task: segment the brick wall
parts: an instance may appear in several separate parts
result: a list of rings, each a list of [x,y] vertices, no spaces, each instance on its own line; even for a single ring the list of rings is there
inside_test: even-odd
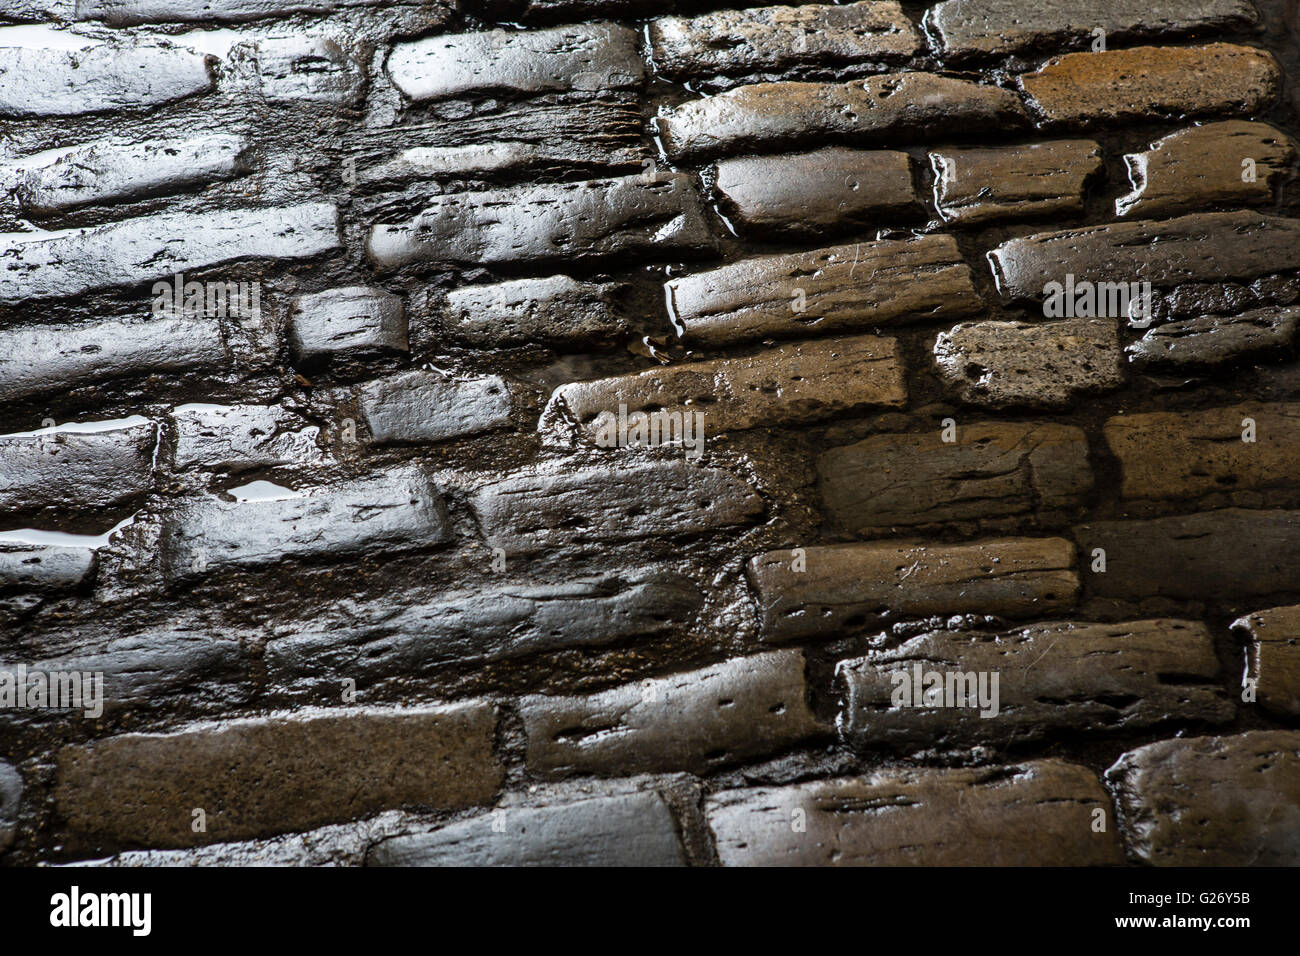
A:
[[[0,857],[5,863],[678,864],[1239,864],[1300,862],[1300,382],[1293,347],[1300,314],[1300,225],[1295,186],[1300,12],[1279,0],[1132,3],[882,2],[727,10],[616,0],[435,3],[316,0],[0,0],[0,615],[0,673],[99,675],[103,713],[0,702]],[[897,697],[900,675],[997,676],[996,714]],[[703,440],[619,448],[619,411],[703,424]],[[1147,312],[1115,314],[1116,283],[1150,283]]]

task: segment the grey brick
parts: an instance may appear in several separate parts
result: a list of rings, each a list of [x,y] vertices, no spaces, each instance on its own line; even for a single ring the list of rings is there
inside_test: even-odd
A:
[[[475,344],[492,345],[531,343],[585,345],[614,338],[626,332],[629,325],[614,300],[616,285],[578,281],[562,275],[543,278],[514,280],[495,284],[466,286],[450,291],[447,302],[447,326],[453,334]]]
[[[288,340],[295,361],[310,364],[341,355],[383,351],[408,352],[408,323],[402,299],[381,289],[362,286],[352,286],[298,296],[293,300]]]
[[[511,394],[506,382],[498,376],[486,376],[458,381],[433,371],[415,370],[396,376],[372,381],[360,387],[357,399],[361,413],[375,444],[435,442],[479,433],[507,426],[510,422]]]
[[[1260,352],[1284,349],[1294,342],[1300,317],[1300,306],[1272,306],[1252,310],[1233,316],[1208,315],[1166,323],[1152,328],[1139,340],[1126,347],[1131,363],[1139,367],[1158,367],[1211,366],[1246,358]]]
[[[95,551],[89,548],[54,546],[0,546],[0,590],[64,590],[78,587],[92,575],[95,565]]]
[[[199,467],[237,472],[252,468],[319,463],[325,458],[317,443],[320,430],[283,406],[236,405],[228,406],[196,404],[174,407],[171,415],[176,437],[173,463],[179,469]]]
[[[21,775],[12,765],[0,761],[0,853],[4,852],[14,841],[17,824],[18,811],[21,805],[23,790],[23,783]]]

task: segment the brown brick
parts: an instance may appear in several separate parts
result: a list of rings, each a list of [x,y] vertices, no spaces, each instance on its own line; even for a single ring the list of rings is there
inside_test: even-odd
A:
[[[1284,717],[1300,716],[1300,606],[1293,605],[1254,612],[1233,622],[1232,629],[1247,642],[1245,678],[1255,682],[1255,698],[1263,708]]]
[[[807,706],[803,653],[792,649],[733,659],[710,667],[615,688],[583,697],[529,696],[519,703],[527,737],[528,770],[549,776],[679,770],[702,771],[779,751],[824,732]]]
[[[1125,753],[1104,775],[1115,797],[1129,850],[1145,864],[1164,866],[1300,866],[1300,733],[1292,731],[1255,731],[1232,736],[1173,739],[1150,744]]]
[[[874,623],[888,617],[973,613],[1015,618],[1039,616],[1072,605],[1079,591],[1073,544],[1061,538],[1004,538],[955,545],[902,542],[816,546],[774,551],[752,558],[746,571],[757,596],[765,642],[811,637],[833,637],[839,630]]]
[[[962,225],[981,224],[998,220],[1079,214],[1084,210],[1084,182],[1100,171],[1102,164],[1099,145],[1089,140],[1061,140],[1009,147],[937,150],[929,154],[936,174],[935,199],[937,209],[945,221]]]
[[[1290,485],[1300,467],[1300,404],[1276,403],[1247,403],[1195,412],[1161,412],[1114,416],[1105,422],[1104,433],[1112,453],[1119,459],[1123,470],[1122,495],[1127,498],[1155,498],[1190,499],[1215,492]],[[1244,441],[1246,418],[1254,420],[1254,441]]]
[[[913,72],[878,76],[843,84],[797,82],[759,83],[665,110],[655,121],[669,158],[676,162],[728,154],[772,151],[772,146],[805,144],[811,137],[849,143],[881,143],[949,134],[958,129],[1010,129],[1027,123],[1027,116],[1017,96],[1008,90],[932,74]]]
[[[557,387],[542,417],[543,426],[549,423],[562,430],[566,421],[576,421],[584,438],[610,447],[608,439],[616,434],[624,408],[627,416],[663,412],[667,415],[695,416],[692,434],[706,439],[724,432],[811,421],[854,408],[904,405],[906,394],[901,357],[894,339],[871,336],[857,336],[775,346],[753,356],[672,365],[627,375]]]
[[[706,800],[705,810],[723,866],[933,866],[1120,865],[1125,859],[1113,824],[1100,833],[1093,831],[1094,810],[1103,809],[1108,824],[1113,823],[1110,801],[1092,771],[1053,759],[1005,767],[978,769],[884,769],[866,776],[722,792]]]
[[[1166,323],[1152,328],[1138,341],[1126,347],[1131,362],[1138,367],[1158,367],[1211,366],[1230,362],[1262,352],[1284,349],[1294,342],[1300,317],[1300,306],[1271,306],[1231,316],[1208,315]]]
[[[1297,156],[1296,143],[1289,136],[1264,122],[1226,121],[1181,129],[1154,142],[1147,151],[1127,154],[1125,158],[1133,190],[1115,201],[1117,216],[1163,217],[1211,205],[1245,206],[1271,203],[1275,187],[1289,172]],[[1243,168],[1244,161],[1250,160],[1254,168]]]
[[[850,745],[861,750],[888,748],[910,752],[921,749],[965,750],[977,744],[1001,749],[1062,733],[1107,733],[1180,722],[1224,723],[1233,719],[1236,709],[1219,681],[1220,669],[1211,636],[1204,625],[1195,621],[1151,620],[1119,624],[1061,623],[1037,624],[1004,633],[937,631],[910,638],[897,647],[839,663],[836,673],[840,695],[839,732]],[[936,699],[928,696],[927,675],[936,672],[944,682]]]
[[[982,308],[970,272],[952,236],[937,235],[907,239],[857,243],[798,253],[759,257],[671,280],[665,286],[670,308],[690,343],[716,345],[775,336],[787,337],[860,330],[868,327],[971,314]]]
[[[489,802],[502,778],[502,768],[493,751],[496,712],[489,703],[471,703],[409,710],[351,710],[286,714],[196,726],[173,734],[131,734],[64,748],[59,755],[55,802],[72,830],[89,838],[121,843],[173,847],[269,835],[354,819],[386,809],[410,805],[455,809]],[[192,830],[194,808],[206,811],[206,833]]]
[[[1221,42],[1202,46],[1182,47],[1138,47],[1133,49],[1072,53],[1050,59],[1035,72],[1021,75],[1020,82],[1034,109],[1051,123],[1087,125],[1117,122],[1149,122],[1155,118],[1182,120],[1192,116],[1227,113],[1256,114],[1266,111],[1278,95],[1282,73],[1273,55],[1263,50]]]
[[[752,232],[811,233],[842,231],[877,222],[883,217],[902,215],[917,209],[909,156],[905,153],[885,150],[857,150],[840,147],[830,147],[806,153],[736,158],[719,162],[716,167],[716,186],[729,220]]]
[[[875,435],[854,444],[829,450],[818,458],[819,486],[825,511],[838,527],[860,536],[887,531],[891,526],[932,524],[1074,507],[1092,486],[1086,438],[1081,428],[1046,423],[982,423],[957,426],[954,442],[946,442],[940,428],[925,433]]]

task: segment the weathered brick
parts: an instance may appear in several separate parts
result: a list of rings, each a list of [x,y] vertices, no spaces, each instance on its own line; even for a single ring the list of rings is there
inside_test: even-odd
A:
[[[447,328],[454,334],[475,344],[492,345],[527,343],[583,345],[612,339],[628,331],[627,321],[614,300],[617,285],[578,281],[562,275],[543,278],[515,280],[501,283],[461,287],[450,292],[447,301]]]
[[[66,116],[107,111],[149,108],[211,90],[215,81],[207,58],[199,53],[166,45],[121,45],[105,42],[91,47],[89,39],[87,50],[10,47],[0,48],[0,116],[17,117]]]
[[[299,296],[293,300],[288,339],[295,362],[309,364],[348,354],[365,354],[371,352],[408,352],[408,323],[401,298],[381,289],[362,286],[352,286]]]
[[[1050,59],[1035,72],[1020,75],[1020,83],[1033,108],[1046,120],[1055,124],[1091,125],[1118,122],[1150,122],[1154,119],[1184,120],[1193,116],[1228,113],[1252,115],[1266,111],[1278,95],[1282,73],[1274,56],[1266,50],[1226,43],[1187,47],[1140,47],[1124,50],[1072,53]]]
[[[1246,670],[1242,683],[1254,681],[1255,698],[1264,709],[1285,717],[1300,715],[1300,605],[1263,610],[1241,617],[1232,623],[1232,629],[1246,644]]]
[[[1102,596],[1138,599],[1159,596],[1201,601],[1277,593],[1295,589],[1294,569],[1300,565],[1300,512],[1277,510],[1248,510],[1231,508],[1196,514],[1141,520],[1097,521],[1073,529],[1089,571],[1086,581],[1088,591]],[[1105,572],[1092,571],[1098,547],[1105,552]]]
[[[582,697],[528,696],[519,702],[527,739],[527,766],[533,772],[549,776],[679,770],[702,771],[779,751],[823,732],[807,705],[803,653],[792,649],[733,659],[706,668],[619,687]]]
[[[58,590],[75,588],[87,580],[93,572],[95,564],[95,552],[89,548],[54,546],[0,546],[0,590]]]
[[[288,626],[287,633],[269,641],[265,653],[269,678],[283,685],[303,678],[335,681],[340,673],[365,683],[417,674],[449,661],[495,661],[575,647],[597,647],[628,638],[657,635],[690,624],[702,601],[701,593],[689,579],[673,573],[646,568],[568,580],[561,584],[516,584],[447,593],[403,607],[388,599],[364,607],[350,601],[339,607],[322,607],[309,621]]]
[[[397,44],[388,58],[387,69],[397,89],[413,100],[439,99],[485,91],[541,92],[572,90],[602,91],[640,86],[645,68],[636,48],[636,35],[627,27],[603,23],[527,31],[489,31],[461,34],[446,34]]]
[[[75,148],[47,165],[30,168],[19,179],[16,195],[24,212],[33,215],[55,215],[87,205],[127,201],[178,192],[185,189],[233,177],[247,169],[247,146],[237,135],[215,134],[206,136],[121,145],[106,141]]]
[[[0,762],[0,852],[6,850],[14,841],[23,791],[22,777],[13,766],[5,762]]]
[[[934,348],[935,363],[943,380],[966,402],[1000,407],[1011,406],[1062,407],[1071,404],[1080,395],[1120,387],[1123,377],[1117,322],[1112,319],[1070,319],[1051,322],[1009,322],[991,321],[963,323],[938,336]]]
[[[9,401],[40,394],[58,392],[109,379],[173,371],[196,372],[226,363],[228,357],[216,322],[186,315],[139,322],[108,321],[82,326],[11,327],[0,331],[0,398]]]
[[[1300,314],[1300,306],[1274,306],[1248,311],[1236,316],[1209,315],[1166,323],[1152,328],[1138,341],[1126,347],[1131,362],[1138,367],[1185,366],[1210,366],[1225,363],[1261,352],[1285,348],[1295,340]]]
[[[267,835],[347,820],[385,809],[414,804],[456,809],[490,801],[503,775],[494,753],[495,711],[489,703],[474,703],[403,710],[376,709],[300,712],[195,726],[174,734],[127,734],[61,750],[54,801],[73,831],[93,838],[167,848]],[[193,809],[205,810],[207,831],[196,833],[191,826]]]
[[[661,413],[692,417],[694,433],[701,440],[724,432],[811,421],[863,406],[899,406],[907,400],[903,367],[896,340],[872,335],[778,345],[753,356],[677,364],[599,380],[566,384],[555,390],[542,417],[542,426],[564,430],[570,421],[576,422],[584,438],[602,443],[617,433],[622,415]]]
[[[824,780],[785,786],[724,791],[706,800],[705,810],[723,866],[934,866],[1119,865],[1125,860],[1114,826],[1099,834],[1092,829],[1094,810],[1101,809],[1111,819],[1110,801],[1092,771],[1053,759],[1003,767],[980,769],[886,769],[861,777]],[[795,818],[803,822],[802,829],[790,825]]]
[[[357,61],[353,52],[330,37],[293,34],[258,39],[236,51],[233,56],[246,56],[254,65],[262,97],[269,103],[310,103],[343,106],[356,106],[364,94],[367,77],[364,65]]]
[[[943,614],[989,614],[1012,618],[1035,617],[1073,605],[1079,590],[1073,544],[1061,538],[1004,538],[961,544],[876,543],[818,546],[772,551],[751,559],[746,572],[756,594],[765,642],[833,636],[839,631],[902,616],[920,617]]]
[[[761,497],[741,476],[727,469],[697,466],[681,461],[654,461],[623,466],[539,466],[504,478],[483,482],[468,498],[488,545],[514,553],[529,553],[562,547],[672,535],[696,534],[722,527],[750,523],[764,510]]]
[[[887,530],[893,526],[931,524],[1076,507],[1092,485],[1086,437],[1081,429],[1049,423],[985,423],[958,426],[954,442],[945,441],[939,429],[919,434],[882,434],[822,453],[817,462],[823,509],[837,526],[860,537]]]
[[[1121,493],[1125,498],[1169,498],[1183,501],[1215,492],[1290,485],[1300,466],[1300,404],[1254,402],[1199,411],[1128,414],[1109,418],[1104,425],[1105,438],[1113,455],[1120,461],[1123,474]],[[1253,441],[1244,441],[1247,417],[1254,422]]]
[[[1085,182],[1101,170],[1102,162],[1099,144],[1089,140],[1061,140],[998,148],[948,149],[930,152],[930,159],[936,174],[935,199],[937,210],[945,221],[962,225],[981,224],[992,221],[1043,216],[1067,216],[1083,212]]]
[[[665,284],[669,305],[688,342],[710,346],[774,336],[786,337],[853,330],[947,316],[957,317],[974,313],[982,307],[969,270],[952,236],[936,235],[908,239],[849,244],[800,253],[763,256],[671,280]]]
[[[173,213],[129,219],[68,235],[39,239],[9,239],[0,246],[5,265],[0,277],[0,305],[53,297],[68,297],[109,288],[138,285],[180,273],[244,259],[300,259],[321,255],[339,249],[337,208],[327,203],[311,203],[298,206],[203,213]]]
[[[0,436],[0,508],[9,516],[21,514],[56,523],[72,515],[101,516],[103,512],[124,508],[142,499],[151,486],[154,450],[157,443],[157,426],[151,421],[118,423],[87,423],[42,431]]]
[[[673,161],[691,161],[723,154],[772,151],[772,146],[805,144],[812,138],[854,143],[892,142],[948,134],[960,129],[1013,129],[1028,122],[1019,98],[1012,91],[932,74],[913,72],[873,77],[844,84],[793,82],[755,84],[665,110],[655,121],[667,154]]]
[[[1226,121],[1185,128],[1153,142],[1149,150],[1124,156],[1133,190],[1115,201],[1116,215],[1166,216],[1201,207],[1221,204],[1239,206],[1271,203],[1276,184],[1288,174],[1297,156],[1296,142],[1281,131],[1263,122]],[[1249,169],[1242,166],[1249,159]]]
[[[649,22],[648,35],[655,69],[669,77],[708,76],[840,63],[905,61],[923,50],[922,37],[894,0],[870,0],[842,5],[808,4],[797,6],[772,6],[704,14],[696,17],[664,17]]]
[[[924,748],[963,749],[979,744],[1001,748],[1062,733],[1099,733],[1137,729],[1183,721],[1222,723],[1233,719],[1236,708],[1219,681],[1219,664],[1210,634],[1201,622],[1149,620],[1118,624],[1064,622],[1033,625],[1007,633],[935,631],[912,638],[897,647],[839,663],[836,674],[840,697],[839,732],[850,745],[863,751],[880,747],[911,751]],[[932,697],[926,675],[934,672],[945,682]],[[969,675],[977,680],[964,682],[953,675]]]
[[[1128,751],[1106,773],[1106,780],[1115,797],[1130,852],[1145,864],[1164,866],[1292,866],[1300,864],[1300,733],[1289,731],[1255,731],[1232,736],[1166,740]]]
[[[363,385],[358,392],[357,401],[374,445],[433,442],[471,435],[504,427],[510,423],[511,397],[507,383],[498,376],[485,376],[457,381],[435,371],[414,370],[394,377],[374,380]]]
[[[658,793],[646,792],[589,798],[551,806],[499,808],[493,812],[427,832],[390,838],[377,844],[367,855],[367,866],[684,866],[687,862],[670,807]]]
[[[346,8],[383,5],[381,0],[76,0],[76,20],[101,20],[112,26],[128,26],[147,23],[190,22],[236,22],[283,16],[298,13],[322,13]]]
[[[1088,46],[1094,41],[1094,29],[1103,30],[1108,43],[1139,39],[1172,37],[1184,34],[1212,35],[1253,24],[1259,17],[1249,0],[1206,0],[1192,4],[1181,0],[1156,0],[1138,5],[1122,0],[1050,0],[1027,7],[1016,0],[946,0],[930,9],[925,20],[939,38],[946,56],[1001,55],[1032,49]]]
[[[1013,299],[1043,300],[1047,282],[1062,283],[1068,273],[1078,282],[1125,283],[1148,281],[1160,288],[1189,282],[1247,278],[1300,268],[1300,220],[1242,211],[1188,215],[1170,220],[1104,224],[1045,233],[1007,241],[988,254],[1002,294]]]
[[[907,153],[883,150],[857,150],[840,147],[830,147],[806,153],[736,158],[719,162],[716,167],[716,185],[729,219],[754,232],[815,233],[843,231],[917,208],[910,163]]]
[[[715,244],[705,221],[702,199],[691,176],[670,173],[653,180],[643,176],[454,194],[437,197],[429,207],[404,224],[378,224],[371,229],[366,245],[367,255],[380,269],[393,269],[418,262],[446,262],[478,265],[589,260],[608,256],[707,250]]]
[[[442,498],[425,473],[415,466],[390,470],[380,477],[364,478],[290,498],[234,501],[210,497],[182,502],[164,521],[164,535],[161,547],[164,570],[170,579],[181,579],[228,567],[253,567],[291,558],[305,558],[352,553],[374,548],[395,550],[425,547],[442,543],[450,536]]]
[[[171,414],[175,434],[174,465],[179,469],[195,467],[236,472],[252,468],[319,463],[324,456],[317,443],[320,428],[310,425],[297,414],[282,406],[190,404],[175,407]]]

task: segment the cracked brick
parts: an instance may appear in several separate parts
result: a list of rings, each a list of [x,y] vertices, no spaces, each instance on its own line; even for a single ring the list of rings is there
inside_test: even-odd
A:
[[[495,284],[466,286],[452,290],[447,296],[446,325],[454,335],[476,344],[495,345],[526,343],[581,345],[610,340],[627,332],[628,323],[615,300],[617,286],[609,283],[582,282],[563,275],[542,278],[514,280]]]
[[[1139,340],[1125,347],[1130,360],[1136,367],[1191,367],[1219,365],[1260,353],[1283,349],[1294,343],[1300,316],[1300,306],[1275,306],[1248,311],[1234,316],[1208,315],[1166,323],[1152,328]]]

